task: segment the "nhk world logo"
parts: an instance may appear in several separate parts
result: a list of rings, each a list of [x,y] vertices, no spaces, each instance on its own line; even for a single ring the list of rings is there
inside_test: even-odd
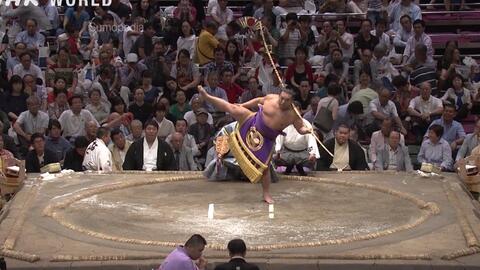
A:
[[[67,6],[71,7],[76,6],[81,6],[88,7],[86,6],[94,7],[101,6],[99,5],[106,6],[110,6],[112,2],[112,0],[49,0],[52,6],[58,6],[56,7]],[[0,5],[11,6],[9,5],[14,4],[17,6],[39,6],[39,0],[0,0]]]

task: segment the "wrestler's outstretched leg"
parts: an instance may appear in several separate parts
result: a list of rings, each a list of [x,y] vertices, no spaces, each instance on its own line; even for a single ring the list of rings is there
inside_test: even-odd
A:
[[[268,204],[272,204],[275,202],[270,194],[270,191],[269,191],[271,179],[270,170],[271,169],[267,168],[264,173],[262,177],[263,198],[265,202],[267,202]]]
[[[231,114],[232,117],[239,122],[245,121],[249,116],[254,113],[248,109],[243,107],[239,105],[230,103],[222,99],[208,94],[204,88],[199,85],[198,91],[203,100],[207,102],[212,104],[217,110]]]

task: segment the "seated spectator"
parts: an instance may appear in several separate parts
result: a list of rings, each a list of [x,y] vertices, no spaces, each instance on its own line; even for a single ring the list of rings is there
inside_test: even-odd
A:
[[[225,50],[222,48],[218,47],[214,49],[214,60],[204,65],[204,71],[203,73],[206,80],[206,84],[208,85],[208,75],[212,72],[216,72],[219,74],[224,70],[228,70],[232,72],[234,75],[235,71],[235,68],[232,62],[225,60]]]
[[[25,163],[27,173],[40,173],[40,169],[48,164],[55,163],[59,161],[56,157],[55,153],[51,152],[50,150],[45,148],[45,142],[44,135],[40,133],[35,133],[31,135],[31,140],[30,142],[33,148],[34,149],[30,150],[26,156]]]
[[[278,136],[277,135],[275,147],[275,164],[278,166],[286,166],[285,174],[290,174],[295,166],[298,173],[303,176],[307,175],[304,170],[304,166],[312,168],[315,162],[320,156],[315,138],[310,134],[303,135],[299,134],[293,125],[290,125],[283,130],[284,135]],[[307,120],[303,119],[305,125],[311,128],[311,124],[307,122]]]
[[[165,118],[171,121],[172,123],[177,121],[175,120],[177,120],[175,116],[170,113],[170,100],[165,97],[162,97],[157,104],[160,103],[164,105],[166,110],[166,113]]]
[[[429,137],[422,144],[418,156],[418,162],[423,163],[429,163],[436,166],[440,167],[442,171],[451,171],[453,164],[452,156],[452,152],[451,148],[446,140],[442,138],[443,134],[443,127],[439,125],[435,124],[430,126],[427,133]]]
[[[198,166],[195,162],[193,158],[192,148],[185,147],[183,142],[184,138],[183,134],[179,132],[176,132],[171,135],[171,139],[170,144],[172,148],[173,152],[174,161],[173,170],[182,171],[194,171],[198,170]]]
[[[396,106],[399,116],[403,121],[408,115],[408,108],[411,101],[414,98],[418,95],[418,91],[416,91],[412,88],[410,84],[406,78],[400,75],[399,75],[392,78],[392,83],[395,89],[395,93],[392,99]]]
[[[174,250],[166,257],[164,261],[157,270],[180,270],[178,269],[187,270],[206,270],[207,266],[207,261],[202,255],[204,249],[207,244],[206,240],[199,234],[193,234],[187,241],[184,246],[179,246]]]
[[[25,75],[29,74],[33,76],[35,80],[40,78],[44,83],[45,81],[42,70],[38,66],[33,63],[32,62],[32,57],[30,53],[26,52],[25,52],[20,55],[20,64],[17,64],[14,68],[12,74],[20,76],[22,79]]]
[[[63,25],[65,29],[67,25],[71,25],[75,28],[74,29],[79,31],[82,32],[87,29],[87,25],[89,20],[90,20],[90,16],[83,6],[74,6],[76,7],[71,7],[67,8],[65,12],[63,24]]]
[[[459,121],[467,117],[473,105],[470,90],[466,89],[463,84],[463,80],[462,75],[456,74],[453,76],[452,87],[447,90],[441,99],[445,102],[455,106],[456,114],[455,120]]]
[[[337,30],[338,32],[338,36],[337,40],[341,50],[344,57],[345,62],[349,63],[353,55],[354,49],[354,39],[353,35],[347,32],[346,23],[344,20],[338,20],[336,23]]]
[[[52,56],[47,72],[52,72],[56,74],[54,76],[64,78],[66,83],[66,87],[71,87],[77,79],[74,75],[74,71],[78,62],[75,56],[71,56],[67,48],[63,47],[58,50],[56,55]]]
[[[407,133],[398,114],[394,103],[390,100],[391,92],[387,89],[383,88],[380,92],[379,97],[375,99],[370,102],[370,112],[373,117],[374,122],[372,124],[372,131],[378,130],[380,126],[382,121],[387,118],[391,118],[399,129],[402,134],[406,135]]]
[[[5,150],[5,146],[3,136],[0,136],[0,158],[4,160],[6,159],[10,159],[14,158],[14,157],[13,153],[6,149]]]
[[[85,124],[90,121],[94,121],[98,127],[98,123],[94,117],[88,110],[82,109],[83,105],[83,98],[78,95],[73,95],[69,100],[70,109],[62,113],[59,119],[58,119],[63,129],[63,136],[69,139],[70,137],[83,136],[85,135]]]
[[[335,83],[331,83],[328,87],[328,96],[321,99],[320,100],[317,107],[316,117],[318,117],[321,110],[321,108],[326,108],[326,109],[331,111],[332,119],[334,123],[337,119],[338,115],[339,103],[338,98],[337,98],[341,91],[341,87],[337,84]],[[317,126],[320,130],[325,138],[329,138],[333,137],[332,131],[330,130],[326,130],[320,126]],[[318,125],[318,124],[314,119],[314,124]]]
[[[473,149],[475,149],[480,143],[479,137],[480,133],[480,119],[478,119],[475,124],[474,130],[473,133],[466,135],[466,136],[456,156],[455,162],[456,161],[457,162],[461,159],[463,159],[471,155]]]
[[[225,47],[225,60],[231,63],[236,71],[238,72],[236,76],[237,78],[238,76],[241,68],[243,68],[245,63],[244,54],[246,53],[242,53],[242,49],[240,47],[239,43],[234,39],[230,39],[227,43]]]
[[[189,127],[188,133],[194,137],[195,141],[200,152],[200,159],[205,158],[208,150],[209,144],[212,138],[214,131],[214,127],[207,122],[208,114],[206,110],[201,108],[196,112],[196,118],[197,122]]]
[[[374,166],[377,160],[377,151],[380,149],[384,149],[384,147],[387,143],[390,135],[392,131],[395,131],[393,124],[392,118],[387,118],[382,121],[381,129],[372,133],[371,138],[369,150],[369,156],[370,160]],[[404,139],[404,135],[400,133],[400,144],[405,145]]]
[[[205,87],[206,92],[211,95],[225,100],[228,101],[228,97],[227,94],[224,89],[218,87],[219,77],[217,71],[208,72],[207,79],[208,84]],[[215,113],[217,112],[216,108],[212,105],[208,103],[204,103],[205,106],[209,113]]]
[[[55,89],[54,91],[54,95],[55,101],[52,103],[48,104],[48,114],[50,119],[58,119],[63,112],[69,110],[69,107],[67,99],[67,93],[65,90]]]
[[[27,51],[27,48],[24,42],[15,42],[14,49],[14,54],[12,54],[8,55],[7,62],[7,69],[8,73],[7,74],[10,79],[13,74],[13,70],[16,65],[20,64],[20,55]]]
[[[370,78],[373,76],[373,72],[371,64],[373,53],[372,55],[373,48],[372,50],[368,48],[362,50],[362,53],[360,57],[360,61],[355,61],[354,64],[354,76],[353,81],[354,85],[356,85],[360,83],[360,73],[364,72],[368,74]]]
[[[169,80],[170,71],[171,71],[168,65],[170,64],[170,60],[166,58],[164,54],[166,51],[163,39],[155,41],[154,45],[153,52],[150,56],[143,60],[147,67],[150,73],[151,77],[151,84],[155,87],[166,87]],[[151,74],[156,74],[153,77]],[[144,89],[148,92],[147,88]]]
[[[290,85],[293,89],[298,91],[300,87],[300,83],[303,79],[307,79],[309,83],[313,81],[313,73],[312,68],[310,64],[307,60],[308,53],[307,48],[299,46],[295,50],[295,62],[289,65],[285,75],[285,79],[288,85]]]
[[[88,140],[83,136],[80,136],[75,138],[74,147],[72,148],[66,153],[65,158],[63,165],[63,169],[68,169],[73,170],[77,172],[81,171],[85,171],[84,170],[82,165],[86,150],[89,144]]]
[[[301,33],[299,29],[298,22],[297,13],[288,13],[286,16],[286,28],[280,29],[280,33],[279,54],[280,55],[279,62],[282,65],[289,65],[293,62],[294,57],[295,59],[296,50],[301,43]]]
[[[97,139],[89,144],[86,150],[84,158],[82,165],[85,170],[100,171],[111,172],[113,169],[112,154],[107,146],[110,142],[110,130],[104,127],[100,127],[97,131]]]
[[[185,113],[184,118],[187,122],[187,125],[190,126],[196,123],[197,123],[196,114],[202,107],[202,102],[200,98],[196,96],[194,96],[191,102],[191,106],[192,110]],[[207,111],[208,116],[207,121],[207,123],[213,126],[213,119],[212,114],[211,114]],[[226,99],[226,93],[225,95],[225,101]]]
[[[431,87],[429,83],[425,82],[420,85],[420,96],[413,98],[410,102],[408,109],[408,113],[412,118],[413,132],[417,138],[417,142],[422,141],[423,136],[426,132],[428,127],[434,119],[438,118],[443,112],[443,105],[441,100],[431,95]]]
[[[192,59],[195,53],[195,47],[197,38],[192,28],[192,25],[187,21],[183,21],[181,25],[181,34],[178,38],[177,43],[177,58],[178,56],[178,52],[183,49],[187,50],[189,53]]]
[[[373,51],[375,46],[379,43],[379,39],[371,34],[370,32],[372,29],[372,22],[368,19],[366,19],[362,21],[360,30],[358,34],[355,38],[354,41],[355,54],[355,59],[360,59],[360,57],[365,49],[370,49],[368,50]]]
[[[317,160],[317,170],[323,171],[328,170],[368,170],[368,166],[365,158],[365,154],[362,148],[355,142],[349,139],[350,135],[350,128],[343,124],[341,124],[335,132],[335,137],[324,142],[325,146],[333,155],[332,158],[323,148],[319,148],[320,154],[320,159]]]
[[[350,103],[339,106],[336,120],[335,120],[333,125],[332,130],[337,130],[340,125],[345,125],[351,129],[357,126],[361,126],[362,121],[363,121],[362,117],[364,113],[363,104],[359,101],[351,101]]]
[[[85,108],[87,110],[92,114],[97,122],[102,123],[108,118],[111,109],[109,104],[102,102],[101,97],[101,92],[98,88],[93,88],[89,93],[89,102]],[[67,111],[68,109],[68,104],[66,104],[67,106]]]
[[[375,29],[371,30],[370,32],[371,34],[379,39],[379,43],[375,46],[381,45],[385,47],[386,51],[385,55],[389,55],[391,51],[392,47],[390,39],[390,36],[385,32],[387,29],[387,21],[382,18],[380,19],[379,19],[374,22],[373,21],[371,22],[375,24]]]
[[[15,38],[15,43],[21,42],[25,44],[29,50],[34,51],[38,50],[40,46],[41,47],[45,45],[45,36],[40,33],[37,21],[37,19],[31,18],[30,18],[26,20],[25,30],[17,34]]]
[[[96,136],[98,128],[99,127],[97,122],[93,120],[89,121],[87,121],[84,126],[85,130],[85,136],[84,136],[87,140],[89,144],[95,140],[96,140]]]
[[[372,93],[372,91],[376,92],[372,89],[371,82],[371,75],[366,71],[362,70],[359,75],[359,80],[357,85],[353,88],[351,93],[352,97],[358,92],[361,90],[365,89],[369,89],[369,92]]]
[[[145,99],[145,94],[143,89],[141,88],[137,88],[134,93],[134,102],[129,106],[129,110],[133,115],[134,119],[137,119],[144,123],[149,119],[151,118],[153,110],[153,106],[149,103],[146,103],[144,99]]]
[[[410,75],[410,80],[411,84],[417,87],[424,82],[429,82],[436,93],[437,85],[437,74],[434,63],[432,59],[427,57],[427,47],[422,44],[418,44],[415,48],[415,57],[410,59],[410,60],[402,69]]]
[[[113,166],[113,170],[118,171],[122,171],[123,169],[123,163],[125,159],[126,154],[131,144],[131,142],[126,140],[124,135],[120,129],[113,129],[110,136],[113,143],[108,146],[109,150],[111,151],[112,157]]]
[[[391,15],[389,17],[391,25],[391,29],[396,32],[397,31],[401,29],[400,22],[401,18],[403,15],[407,15],[414,21],[421,19],[422,19],[422,16],[420,7],[416,4],[411,1],[413,0],[401,0],[400,3],[395,5],[389,15]]]
[[[130,25],[126,26],[124,32],[123,30],[122,39],[122,47],[124,54],[128,54],[131,50],[132,47],[134,43],[142,33],[141,28],[147,19],[149,21],[149,16],[145,16],[143,17],[132,17],[132,25]],[[142,1],[148,5],[149,11],[154,11],[150,7],[149,1]],[[138,4],[141,6],[141,3]],[[149,14],[150,15],[154,16],[152,15],[154,14]]]
[[[188,98],[191,98],[196,91],[196,88],[200,82],[200,77],[201,75],[199,71],[197,66],[191,61],[189,53],[187,50],[184,49],[179,51],[178,55],[178,59],[176,63],[172,67],[171,71],[170,76],[176,80],[179,88],[186,93]]]
[[[218,4],[213,7],[211,12],[211,16],[214,21],[219,25],[218,32],[216,36],[220,39],[228,40],[227,34],[226,32],[227,24],[228,24],[234,20],[233,13],[231,9],[227,7],[228,0],[218,0]]]
[[[197,11],[195,7],[191,5],[191,4],[190,0],[180,0],[177,7],[174,9],[173,13],[174,17],[180,20],[181,21],[187,21],[192,25],[196,25],[196,21]]]
[[[406,45],[403,56],[403,63],[409,63],[413,61],[413,57],[415,57],[415,52],[417,44],[422,44],[427,47],[427,60],[428,62],[432,61],[434,52],[431,39],[425,32],[425,22],[422,20],[415,20],[413,24],[414,34],[407,42]]]
[[[184,119],[184,114],[192,109],[191,108],[190,106],[187,102],[185,92],[179,89],[176,93],[176,103],[171,106],[170,109],[170,113],[177,119]]]
[[[401,138],[401,134],[396,131],[391,131],[388,138],[388,143],[385,143],[384,147],[378,148],[376,151],[377,160],[374,165],[375,170],[380,171],[388,170],[399,171],[405,171],[409,172],[413,171],[408,148],[400,143]]]
[[[255,11],[254,16],[254,17],[258,19],[262,19],[266,17],[268,17],[272,18],[272,23],[275,28],[279,28],[280,27],[281,17],[282,14],[286,14],[288,12],[283,8],[278,6],[274,6],[274,1],[272,0],[262,0],[262,7],[261,7]]]
[[[251,263],[247,263],[245,259],[247,250],[245,242],[241,239],[234,239],[228,242],[227,248],[229,252],[230,260],[228,263],[221,264],[216,266],[214,270],[230,270],[234,269],[251,270],[259,270],[259,267]]]
[[[141,59],[145,59],[151,55],[152,55],[153,49],[153,42],[152,38],[155,34],[155,30],[151,22],[147,22],[143,24],[143,31],[142,35],[139,36],[133,45],[130,52],[128,53],[133,53],[137,54],[138,58]]]
[[[113,31],[115,26],[117,25],[115,21],[115,17],[111,13],[107,13],[103,15],[101,15],[101,17],[100,28],[98,32],[97,31],[98,37],[97,41],[99,45],[110,44],[118,43],[120,42],[118,34],[114,31]]]
[[[248,80],[248,89],[246,89],[245,93],[244,91],[240,98],[240,103],[244,103],[256,98],[265,96],[261,90],[256,77],[250,77]]]
[[[125,138],[131,142],[133,142],[137,140],[142,138],[144,135],[143,129],[143,125],[141,121],[136,119],[135,119],[130,123],[131,133]]]
[[[309,82],[307,78],[303,78],[299,83],[299,88],[294,98],[298,106],[301,111],[301,113],[305,113],[307,110],[310,104],[311,98],[312,100],[313,95],[311,92],[311,87]]]
[[[156,120],[150,120],[145,123],[145,134],[144,138],[133,142],[127,152],[123,165],[123,170],[139,170],[152,171],[156,170],[161,171],[174,169],[174,157],[170,146],[159,137],[158,138],[159,130],[159,126]],[[159,110],[157,114],[164,112],[164,105],[163,108],[158,107]],[[172,131],[173,129],[173,123],[172,125]]]
[[[456,150],[463,144],[464,139],[466,135],[462,124],[454,120],[456,113],[455,106],[450,104],[446,104],[441,118],[437,119],[432,122],[430,126],[437,125],[441,126],[443,129],[442,134],[442,138],[450,144],[452,152],[456,154]],[[425,137],[429,136],[425,133]]]
[[[14,155],[15,158],[19,159],[20,157],[17,146],[14,141],[14,139],[7,134],[6,133],[2,133],[0,137],[2,138],[3,142],[3,147]],[[4,127],[4,125],[1,120],[0,123],[0,129],[1,131]]]
[[[215,37],[218,30],[218,24],[213,21],[207,21],[204,28],[201,32],[198,39],[196,47],[196,54],[197,58],[195,62],[200,64],[201,66],[213,60],[214,60],[214,50],[219,46],[219,41]]]
[[[166,109],[165,105],[161,103],[157,103],[154,110],[154,115],[153,119],[157,124],[157,132],[158,132],[157,136],[162,140],[163,140],[169,135],[175,132],[173,122],[165,118],[166,113]]]
[[[371,61],[371,65],[373,73],[372,75],[373,83],[375,88],[380,88],[385,87],[391,91],[395,90],[394,89],[391,82],[393,77],[399,75],[398,70],[392,65],[391,61],[387,55],[388,54],[387,49],[384,44],[378,43],[375,47],[372,60]]]
[[[28,111],[22,112],[14,124],[13,127],[18,136],[17,136],[21,146],[25,148],[29,146],[31,139],[32,134],[36,133],[45,134],[45,132],[48,127],[49,117],[45,112],[39,110],[40,104],[39,99],[35,96],[31,96],[27,98],[27,103]]]
[[[140,62],[139,63],[138,55],[134,53],[130,53],[126,55],[126,64],[120,68],[119,73],[122,85],[127,87],[131,89],[134,89],[138,83],[142,80],[142,73],[148,68]]]
[[[309,122],[311,124],[313,124],[314,119],[318,109],[318,105],[320,100],[320,97],[318,96],[314,96],[310,99],[310,103],[308,108],[304,114],[303,113],[303,118]]]
[[[344,62],[343,59],[343,55],[341,50],[339,49],[334,49],[332,52],[332,62],[327,64],[325,67],[325,71],[329,74],[334,74],[339,78],[339,82],[338,83],[342,88],[346,88],[348,83],[348,71],[349,67],[348,63]]]
[[[227,94],[228,100],[231,103],[237,103],[239,98],[244,91],[238,84],[233,81],[233,74],[230,70],[226,69],[228,70],[222,70],[222,73],[220,74],[222,78],[222,83],[220,84],[220,88],[224,89]]]
[[[73,146],[65,138],[61,136],[61,126],[58,120],[54,119],[50,119],[48,126],[48,135],[45,139],[45,147],[51,151],[55,154],[55,158],[61,162],[59,163],[63,163],[66,154]]]
[[[163,94],[161,90],[157,86],[153,86],[152,83],[152,72],[149,70],[145,70],[142,74],[142,80],[141,87],[144,91],[144,100],[145,102],[150,104],[153,106],[156,102],[159,97]]]
[[[463,66],[462,59],[458,46],[458,45],[456,40],[449,40],[446,44],[444,53],[441,58],[437,62],[437,70],[440,70],[440,83],[443,83],[444,87],[443,86],[441,90],[446,89],[451,86],[451,81],[453,80],[453,76],[457,73],[457,66]]]
[[[367,88],[362,89],[355,92],[350,99],[349,102],[350,103],[354,101],[359,101],[361,102],[363,106],[363,110],[365,114],[370,113],[370,102],[373,100],[378,98],[378,93],[372,89],[367,87]],[[364,84],[365,85],[367,80],[368,80],[369,75],[365,72],[363,76]]]
[[[45,111],[47,110],[47,100],[48,96],[46,88],[34,78],[34,76],[30,74],[26,74],[23,78],[24,84],[25,85],[24,92],[29,96],[37,96],[40,101],[40,110]]]
[[[339,36],[339,33],[335,30],[334,30],[330,21],[326,21],[324,22],[323,22],[319,37],[318,38],[318,43],[314,49],[315,55],[324,55],[324,56],[328,55],[329,51],[329,46],[332,42],[336,42]]]
[[[201,154],[199,150],[196,142],[195,137],[190,134],[186,133],[188,132],[188,128],[187,123],[185,119],[178,119],[175,124],[175,132],[181,133],[183,136],[183,144],[186,148],[190,148],[192,151],[193,156],[197,156]],[[173,133],[172,132],[164,141],[171,145],[171,139],[173,135]]]
[[[401,28],[399,28],[397,32],[396,30],[395,36],[393,42],[394,45],[396,50],[403,55],[403,53],[407,44],[407,41],[414,35],[412,21],[409,15],[405,14],[400,19]]]
[[[121,114],[116,112],[112,112],[109,116],[105,122],[100,126],[105,127],[106,127],[112,130],[117,128],[121,130],[124,135],[124,136],[128,136],[130,133],[130,123],[133,119],[133,115],[130,113],[125,113]]]
[[[247,4],[243,10],[242,16],[248,16],[253,17],[254,13],[259,9],[262,7],[262,1],[260,0],[253,0]]]

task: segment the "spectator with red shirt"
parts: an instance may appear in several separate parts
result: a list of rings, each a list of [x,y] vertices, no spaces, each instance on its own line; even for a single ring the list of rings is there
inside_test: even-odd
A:
[[[228,100],[231,103],[237,103],[239,98],[242,94],[244,91],[238,84],[233,81],[233,73],[232,71],[228,69],[224,69],[221,73],[222,82],[219,87],[225,90],[227,94]]]
[[[307,62],[307,58],[308,52],[306,48],[302,46],[298,46],[295,51],[295,62],[288,66],[286,73],[286,80],[288,84],[296,90],[300,89],[300,84],[301,80],[307,78],[311,85],[313,81],[313,73],[311,65]]]

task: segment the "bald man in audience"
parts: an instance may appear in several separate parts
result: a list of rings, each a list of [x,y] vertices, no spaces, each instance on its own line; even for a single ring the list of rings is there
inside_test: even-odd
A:
[[[174,132],[171,137],[170,144],[173,150],[174,162],[175,169],[181,171],[194,171],[198,170],[198,166],[195,162],[193,158],[193,154],[191,148],[186,147],[183,145],[184,137],[182,133],[178,132]]]
[[[391,131],[388,138],[388,142],[382,148],[377,148],[376,155],[377,159],[374,165],[375,170],[380,171],[388,170],[393,171],[405,171],[409,172],[413,171],[413,169],[410,158],[408,148],[400,143],[401,135],[398,131]]]
[[[125,138],[128,140],[132,142],[137,141],[135,140],[141,139],[144,135],[143,125],[141,121],[137,119],[133,120],[130,125],[131,133]]]
[[[90,144],[92,142],[96,139],[96,134],[98,129],[97,122],[93,121],[87,121],[85,124],[85,136]]]

